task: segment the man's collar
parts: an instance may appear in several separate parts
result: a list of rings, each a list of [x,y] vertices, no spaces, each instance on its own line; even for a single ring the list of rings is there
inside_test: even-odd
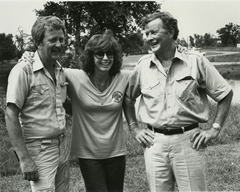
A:
[[[174,58],[177,58],[183,61],[185,61],[185,60],[182,55],[182,52],[179,52],[176,46]]]
[[[34,55],[33,71],[34,72],[44,68],[44,67],[41,60],[37,51],[36,51]]]
[[[150,60],[149,65],[150,68],[152,64],[158,65],[159,63],[160,65],[160,62],[156,55],[153,53]],[[187,63],[185,59],[183,58],[182,53],[177,50],[177,48],[176,46],[174,57],[173,56],[174,59],[177,58]]]
[[[156,55],[153,53],[151,57],[151,63],[150,61],[149,66],[150,68],[152,64],[155,64],[156,66],[160,65],[160,62]]]
[[[33,72],[43,69],[44,67],[37,51],[36,51],[34,55],[33,71]],[[61,65],[57,60],[54,66],[54,68],[60,68],[61,72],[63,69],[63,67]]]

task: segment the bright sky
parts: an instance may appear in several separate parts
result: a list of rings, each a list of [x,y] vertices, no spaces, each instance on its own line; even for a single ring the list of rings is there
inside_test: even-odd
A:
[[[216,31],[223,27],[231,22],[235,24],[240,25],[240,0],[157,0],[157,2],[162,3],[162,10],[170,12],[178,21],[180,32],[179,37],[187,39],[189,35],[193,36],[195,34],[203,35],[206,33],[210,33],[214,35],[217,35]],[[42,0],[0,0],[0,33],[4,33],[8,34],[10,33],[14,35],[18,34],[18,28],[21,27],[26,33],[30,34],[32,26],[37,17],[33,9],[43,9],[43,5],[48,1]]]
[[[179,30],[180,30],[179,36],[186,39],[189,35],[193,36],[195,34],[204,35],[205,33],[209,33],[213,35],[217,35],[216,31],[223,27],[231,22],[234,24],[240,25],[240,0],[163,0],[162,6],[161,10],[170,12],[178,21]]]

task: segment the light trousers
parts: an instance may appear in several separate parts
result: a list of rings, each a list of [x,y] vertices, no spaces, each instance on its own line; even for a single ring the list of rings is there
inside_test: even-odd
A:
[[[149,148],[145,148],[144,153],[145,162],[147,177],[150,189],[151,192],[174,191],[176,184],[179,191],[185,192],[190,191],[207,191],[206,180],[206,176],[205,169],[206,171],[205,158],[205,146],[201,146],[201,147],[198,151],[192,148],[193,143],[190,140],[193,133],[200,128],[195,128],[197,129],[189,130],[182,134],[166,135],[159,133],[155,133],[154,145]]]
[[[70,149],[69,142],[66,138],[55,138],[57,139],[45,140],[36,140],[30,143],[27,143],[27,148],[31,157],[37,165],[39,176],[39,180],[35,182],[30,181],[31,187],[33,192],[68,192],[69,190],[70,167],[68,159],[69,159],[69,153]]]

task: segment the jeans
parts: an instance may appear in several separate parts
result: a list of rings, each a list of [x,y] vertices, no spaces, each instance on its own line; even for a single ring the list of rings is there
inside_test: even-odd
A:
[[[126,162],[125,156],[117,156],[119,157],[115,157],[106,159],[84,159],[80,158],[79,161],[80,167],[85,184],[86,190],[88,192],[123,192],[124,179]]]
[[[184,192],[189,191],[206,191],[207,189],[206,185],[205,162],[205,146],[201,146],[201,147],[198,151],[192,148],[192,143],[190,139],[193,133],[199,129],[197,127],[196,129],[190,130],[182,134],[169,135],[165,135],[160,133],[155,133],[154,145],[149,148],[145,148],[144,154],[147,177],[150,189],[151,192],[168,191],[174,191],[176,184],[177,184],[179,190]]]

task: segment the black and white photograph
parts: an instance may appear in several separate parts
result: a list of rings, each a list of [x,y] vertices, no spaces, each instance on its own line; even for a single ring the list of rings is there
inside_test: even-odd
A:
[[[0,0],[0,192],[163,192],[240,191],[240,0],[208,0],[104,1],[85,0],[81,1],[11,0]]]

